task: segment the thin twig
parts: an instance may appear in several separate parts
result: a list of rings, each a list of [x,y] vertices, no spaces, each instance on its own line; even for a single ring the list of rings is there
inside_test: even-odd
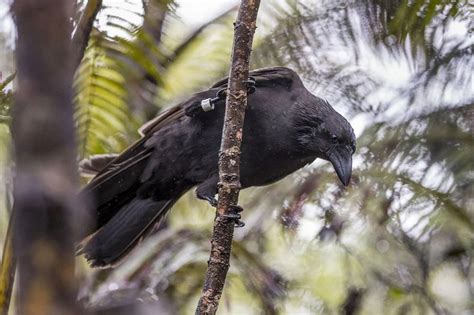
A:
[[[203,291],[196,310],[196,314],[216,314],[229,266],[234,227],[234,223],[226,218],[224,214],[229,214],[230,206],[237,205],[240,188],[240,150],[243,134],[243,126],[247,101],[247,88],[244,82],[249,76],[249,62],[253,38],[256,27],[256,21],[260,0],[242,0],[237,19],[234,25],[235,30],[232,54],[232,64],[229,75],[224,126],[219,158],[219,193],[218,206],[211,243],[211,252]]]

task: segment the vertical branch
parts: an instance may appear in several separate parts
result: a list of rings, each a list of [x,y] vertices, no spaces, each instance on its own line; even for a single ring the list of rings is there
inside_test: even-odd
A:
[[[14,248],[18,261],[19,293],[16,299],[18,314],[80,314],[76,301],[76,292],[74,272],[74,252],[72,222],[79,226],[76,196],[78,181],[75,163],[76,154],[75,149],[72,96],[73,56],[71,49],[71,34],[72,26],[70,21],[72,1],[35,0],[16,0],[12,5],[18,36],[16,50],[16,57],[18,73],[18,88],[13,109],[12,132],[16,166],[16,174],[14,182]]]
[[[229,213],[229,205],[237,205],[240,188],[240,150],[243,134],[243,126],[247,101],[247,87],[244,81],[248,79],[249,71],[249,62],[254,33],[256,28],[256,21],[260,0],[242,0],[237,19],[234,25],[235,30],[232,54],[232,63],[229,76],[224,124],[219,159],[219,193],[218,206],[211,243],[211,251],[203,291],[196,310],[196,314],[216,314],[220,297],[222,293],[229,265],[234,227],[234,223],[222,216]]]
[[[75,31],[72,39],[73,55],[73,65],[74,69],[77,69],[83,57],[88,44],[93,25],[97,15],[102,5],[102,0],[89,0],[86,5],[79,19],[78,24]]]

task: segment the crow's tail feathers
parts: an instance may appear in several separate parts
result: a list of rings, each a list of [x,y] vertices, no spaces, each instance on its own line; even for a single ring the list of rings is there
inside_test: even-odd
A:
[[[135,198],[121,208],[114,217],[96,232],[82,241],[77,250],[77,254],[83,254],[93,267],[105,267],[116,263],[128,253],[147,231],[164,218],[176,200],[160,201],[155,201],[151,199],[143,199]]]

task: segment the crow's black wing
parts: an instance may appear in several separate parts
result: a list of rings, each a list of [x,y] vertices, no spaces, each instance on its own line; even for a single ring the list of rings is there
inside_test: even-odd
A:
[[[153,150],[152,148],[145,146],[145,142],[155,133],[165,126],[180,118],[184,115],[183,103],[171,108],[146,124],[143,130],[143,137],[136,142],[123,152],[110,161],[84,188],[81,193],[86,200],[92,200],[96,212],[97,228],[102,226],[113,217],[117,210],[135,196],[135,191],[140,184],[140,177],[147,164],[149,158]]]

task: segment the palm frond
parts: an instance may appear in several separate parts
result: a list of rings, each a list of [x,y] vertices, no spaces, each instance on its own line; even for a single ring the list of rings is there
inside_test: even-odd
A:
[[[94,34],[87,49],[83,60],[77,72],[74,85],[76,93],[74,100],[77,108],[75,116],[81,147],[79,152],[82,157],[93,153],[118,152],[124,148],[129,140],[128,136],[135,127],[131,118],[127,102],[128,95],[124,86],[125,80],[121,71],[120,65],[117,60],[110,56],[102,43],[105,39],[99,34]]]

